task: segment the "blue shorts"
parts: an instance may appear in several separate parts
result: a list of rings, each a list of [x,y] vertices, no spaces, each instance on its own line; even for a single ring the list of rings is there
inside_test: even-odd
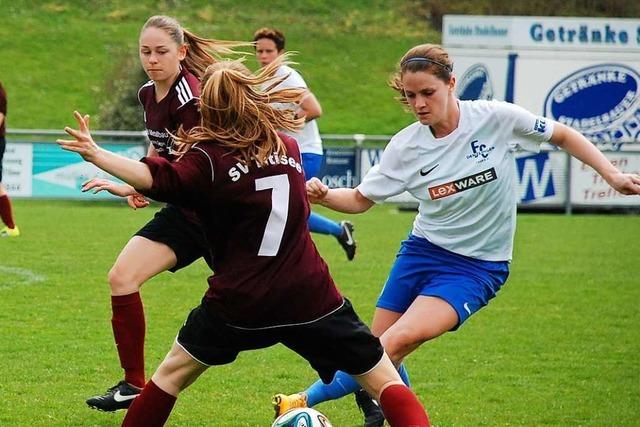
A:
[[[313,177],[317,177],[320,171],[322,165],[323,155],[312,153],[302,153],[301,156],[302,164],[304,171],[305,175],[305,179],[308,180]]]
[[[418,296],[431,296],[440,298],[450,304],[458,314],[458,323],[453,330],[461,326],[470,316],[488,303],[507,280],[509,273],[509,263],[505,261],[496,262],[479,260],[454,253],[435,245],[427,240],[411,234],[407,240],[403,241],[394,264],[377,303],[377,307],[397,312],[404,313]]]

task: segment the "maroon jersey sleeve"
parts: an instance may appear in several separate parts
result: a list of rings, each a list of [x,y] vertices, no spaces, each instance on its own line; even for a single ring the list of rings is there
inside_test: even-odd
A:
[[[153,199],[186,207],[194,207],[200,199],[199,195],[203,194],[211,187],[214,178],[212,158],[204,151],[195,145],[177,161],[171,162],[163,157],[145,157],[141,161],[149,167],[153,180],[152,188],[141,192]]]
[[[6,93],[2,85],[0,83],[0,113],[4,114],[6,117],[7,111],[7,102]]]
[[[7,104],[7,100],[6,93],[1,83],[0,85],[0,113],[1,113],[5,116],[0,122],[0,137],[4,137],[5,133],[6,126]]]
[[[193,98],[186,104],[181,107],[177,110],[178,119],[178,123],[180,123],[185,131],[188,131],[194,127],[200,125],[201,116],[198,107],[198,99]]]

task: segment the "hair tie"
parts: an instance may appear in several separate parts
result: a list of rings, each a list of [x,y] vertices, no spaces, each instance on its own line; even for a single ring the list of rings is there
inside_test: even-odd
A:
[[[452,72],[452,67],[443,63],[434,60],[426,57],[418,56],[416,57],[412,57],[408,58],[401,62],[401,67],[411,62],[427,62],[432,63],[439,66],[443,68],[449,72]]]

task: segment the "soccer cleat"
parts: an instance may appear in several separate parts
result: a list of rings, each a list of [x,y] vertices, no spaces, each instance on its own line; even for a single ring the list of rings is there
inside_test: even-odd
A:
[[[272,397],[272,403],[274,407],[275,413],[275,418],[293,409],[299,408],[303,408],[307,407],[307,398],[305,394],[298,393],[287,396],[283,394],[278,394]]]
[[[16,237],[20,236],[20,232],[18,227],[16,225],[14,228],[10,228],[6,226],[0,230],[0,237]]]
[[[342,233],[336,237],[338,241],[344,250],[349,261],[353,260],[356,250],[356,243],[353,237],[354,228],[353,224],[349,221],[341,221],[340,225],[342,229]]]
[[[365,390],[360,389],[360,390],[354,393],[357,405],[364,415],[364,427],[382,427],[385,420],[384,414],[379,406],[370,396]]]
[[[127,409],[135,398],[140,394],[141,390],[140,388],[133,386],[123,380],[114,386],[108,389],[104,395],[92,397],[86,400],[87,405],[92,408],[102,411],[111,412],[122,409]]]

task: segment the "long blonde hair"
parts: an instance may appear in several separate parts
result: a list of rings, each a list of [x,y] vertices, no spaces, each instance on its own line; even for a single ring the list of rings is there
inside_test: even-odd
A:
[[[238,54],[232,48],[244,46],[251,46],[253,43],[237,41],[228,41],[204,38],[197,35],[182,27],[178,21],[173,17],[162,15],[156,15],[149,18],[143,26],[141,32],[150,27],[157,28],[165,31],[178,46],[187,45],[187,51],[186,56],[182,63],[187,69],[197,77],[201,79],[207,67],[219,60],[220,55]]]
[[[287,75],[276,78],[275,74],[281,65],[287,64],[288,54],[283,54],[256,74],[252,74],[240,60],[224,60],[209,66],[203,76],[200,103],[202,119],[201,126],[196,126],[188,132],[180,129],[176,138],[182,154],[194,143],[202,141],[214,141],[229,148],[231,154],[248,163],[252,160],[262,165],[273,152],[281,155],[286,153],[284,145],[278,134],[278,130],[297,131],[304,125],[304,118],[296,118],[294,109],[286,109],[273,105],[274,103],[291,104],[300,104],[306,89],[294,88],[276,90],[272,89],[286,79]]]

